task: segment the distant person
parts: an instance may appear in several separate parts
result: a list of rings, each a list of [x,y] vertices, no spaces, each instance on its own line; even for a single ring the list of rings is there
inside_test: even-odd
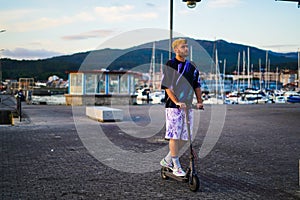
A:
[[[25,101],[25,94],[24,96],[23,91],[24,90],[20,89],[16,92],[15,97],[16,98],[17,98],[21,100],[21,101]]]
[[[168,61],[163,71],[162,87],[165,91],[166,113],[166,129],[165,138],[169,140],[169,152],[166,157],[161,160],[160,164],[173,170],[173,174],[177,176],[185,176],[185,173],[181,166],[178,155],[179,151],[188,139],[188,134],[185,119],[185,113],[184,109],[188,109],[189,117],[191,124],[191,131],[193,128],[193,112],[191,108],[194,94],[196,94],[197,102],[197,108],[199,109],[203,108],[203,104],[201,96],[201,89],[199,72],[194,64],[185,59],[188,55],[188,45],[186,39],[177,39],[172,43],[172,47],[176,55],[175,58]]]
[[[31,102],[32,98],[32,91],[30,89],[28,92],[28,101]]]

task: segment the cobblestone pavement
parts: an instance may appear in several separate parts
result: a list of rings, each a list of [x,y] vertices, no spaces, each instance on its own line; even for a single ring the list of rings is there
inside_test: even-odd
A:
[[[131,173],[119,171],[107,166],[98,160],[87,150],[77,132],[77,126],[74,122],[72,107],[63,106],[31,105],[24,105],[23,109],[28,117],[21,122],[16,122],[15,126],[0,126],[0,135],[1,199],[285,199],[300,199],[299,175],[300,139],[299,121],[300,117],[300,104],[270,105],[231,105],[226,107],[226,119],[220,138],[210,153],[205,157],[196,161],[196,166],[200,181],[200,191],[191,193],[187,183],[181,183],[171,179],[165,180],[161,179],[159,164],[154,171],[142,173]],[[162,106],[130,106],[130,116],[125,116],[123,122],[111,123],[99,123],[109,139],[115,145],[127,151],[138,152],[153,151],[160,148],[166,147],[167,143],[163,139],[164,127],[155,135],[149,138],[139,138],[128,135],[120,130],[120,124],[126,125],[130,118],[139,126],[146,126],[150,119],[149,112],[157,112],[161,114]],[[200,149],[212,115],[212,105],[207,105],[201,113],[201,121],[199,130],[193,143],[196,152]],[[188,162],[187,151],[181,158],[182,165],[186,166]],[[81,121],[85,122],[92,120],[83,116]]]

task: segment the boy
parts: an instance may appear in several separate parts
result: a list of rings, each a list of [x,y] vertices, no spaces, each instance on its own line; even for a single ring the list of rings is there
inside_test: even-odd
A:
[[[185,113],[184,109],[188,109],[189,117],[191,123],[190,127],[192,131],[193,113],[191,107],[190,109],[193,99],[194,93],[196,94],[197,102],[197,108],[199,109],[203,108],[203,103],[202,103],[199,73],[195,65],[187,60],[185,59],[188,55],[188,47],[186,39],[177,39],[172,43],[172,47],[176,55],[173,59],[169,60],[164,68],[162,82],[162,89],[165,89],[166,98],[166,131],[165,138],[169,140],[169,152],[166,157],[161,160],[160,164],[165,167],[171,168],[173,170],[173,174],[177,176],[184,176],[186,174],[182,168],[178,157],[178,153],[180,149],[188,139],[188,134],[185,122]]]

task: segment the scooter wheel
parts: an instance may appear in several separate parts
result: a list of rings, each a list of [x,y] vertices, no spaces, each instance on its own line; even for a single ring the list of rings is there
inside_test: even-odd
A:
[[[194,192],[198,191],[200,184],[199,179],[197,175],[192,175],[194,176],[190,177],[190,179],[193,178],[191,179],[193,180],[189,180],[189,186],[190,190]]]
[[[166,180],[170,177],[166,176],[164,168],[162,166],[161,171],[161,175],[162,179]]]

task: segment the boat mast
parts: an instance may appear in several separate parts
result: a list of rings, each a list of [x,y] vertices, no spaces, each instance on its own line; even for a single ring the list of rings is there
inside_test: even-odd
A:
[[[265,70],[265,76],[267,76],[267,77],[264,77],[265,83],[264,82],[265,86],[264,84],[265,90],[267,88],[268,73],[268,50],[266,51],[266,55]]]
[[[160,84],[161,84],[162,74],[163,76],[163,53],[161,53],[161,57],[160,70],[160,74],[159,78],[160,76],[160,82],[159,80]],[[159,88],[161,88],[161,85],[160,86]]]
[[[267,88],[270,88],[270,80],[271,82],[270,73],[270,59],[268,59],[268,83]]]
[[[245,70],[245,63],[246,65],[245,56],[245,51],[243,51],[243,86],[245,90],[245,73],[246,75]]]
[[[298,49],[298,90],[300,90],[300,49]]]
[[[248,83],[248,87],[251,88],[250,85],[250,49],[248,46],[247,53],[247,73]]]
[[[160,70],[161,76],[163,72],[163,53],[161,53],[161,57]]]
[[[216,91],[216,99],[217,101],[218,87],[218,53],[216,48],[215,53],[216,51],[215,60],[215,74],[216,72],[215,77]]]
[[[262,77],[261,64],[261,59],[259,59],[259,78],[260,90],[262,90]]]
[[[191,45],[190,48],[190,61],[193,61],[193,49]]]
[[[223,101],[225,98],[225,78],[226,72],[225,74],[226,66],[226,59],[224,59],[223,64],[223,92],[222,93],[223,97]]]
[[[239,82],[240,76],[239,78],[240,74],[240,52],[238,52],[238,57],[237,72],[237,78],[238,76],[237,83],[237,90],[239,94]]]
[[[276,67],[276,92],[278,89],[277,85],[278,83],[278,67]]]
[[[149,73],[149,87],[150,87],[152,83],[152,87],[154,91],[155,90],[155,42],[153,42],[152,55],[150,66]]]
[[[153,61],[153,90],[154,92],[156,88],[155,87],[155,83],[156,79],[155,74],[155,41],[153,44],[153,50],[152,54],[154,55],[152,55]]]

